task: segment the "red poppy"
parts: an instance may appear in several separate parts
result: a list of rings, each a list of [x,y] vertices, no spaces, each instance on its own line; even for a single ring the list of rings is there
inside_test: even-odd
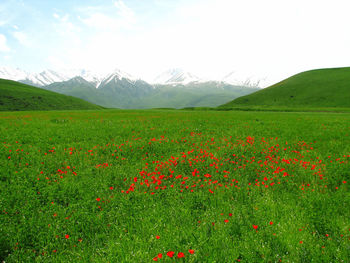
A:
[[[182,252],[179,252],[177,256],[179,258],[184,258],[185,256],[186,255]]]
[[[194,254],[195,251],[193,249],[189,249],[188,251],[190,254]]]
[[[258,225],[253,225],[254,230],[255,229],[258,229]]]
[[[173,251],[169,251],[168,253],[167,251],[167,256],[171,258],[174,256],[175,252]]]
[[[65,236],[66,240],[67,239],[70,237],[67,233]]]

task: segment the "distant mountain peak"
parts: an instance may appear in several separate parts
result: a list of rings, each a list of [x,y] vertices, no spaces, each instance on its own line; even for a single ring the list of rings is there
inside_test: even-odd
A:
[[[116,76],[117,76],[120,80],[124,78],[126,79],[133,80],[135,81],[139,79],[139,78],[136,77],[119,69],[114,69],[114,71],[110,74]]]
[[[68,69],[58,70],[46,69],[39,73],[29,73],[23,70],[19,69],[14,69],[10,67],[0,67],[0,78],[8,79],[13,80],[32,85],[42,87],[40,86],[45,86],[57,82],[61,82],[69,80],[77,76],[81,77],[85,80],[92,83],[96,86],[101,82],[102,76],[95,74],[88,70],[84,69]]]
[[[253,87],[261,87],[262,83],[267,79],[265,78],[259,77],[255,75],[248,72],[234,70],[223,77],[221,81],[232,85],[244,86]]]
[[[12,80],[24,79],[28,77],[29,73],[25,71],[18,68],[6,67],[0,67],[0,78]]]
[[[180,68],[174,68],[166,71],[157,76],[154,80],[153,83],[160,84],[183,84],[185,85],[189,83],[194,82],[200,81],[200,79],[196,76],[188,72],[187,72]]]

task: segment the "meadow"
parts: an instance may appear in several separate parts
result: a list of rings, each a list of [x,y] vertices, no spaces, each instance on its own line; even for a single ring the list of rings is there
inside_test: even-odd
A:
[[[0,262],[248,262],[350,262],[350,113],[247,112],[239,111],[104,110],[93,111],[0,112]]]

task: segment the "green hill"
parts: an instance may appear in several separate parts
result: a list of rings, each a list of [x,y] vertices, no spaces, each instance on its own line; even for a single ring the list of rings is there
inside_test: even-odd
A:
[[[222,105],[218,107],[219,109],[240,108],[267,108],[271,107],[296,108],[350,108],[350,67],[340,68],[320,69],[303,72],[295,75],[269,87],[248,95],[240,97],[228,103]]]
[[[175,108],[196,107],[216,107],[221,104],[243,95],[249,94],[258,90],[260,88],[235,86],[224,83],[211,81],[213,82],[194,83],[190,83],[186,85],[155,85],[155,88],[151,94],[140,101],[139,105],[141,105],[145,108],[158,108],[171,107]]]
[[[80,99],[69,96],[63,95],[53,92],[34,87],[14,81],[2,79],[0,79],[0,111],[11,111],[26,110],[30,111],[35,110],[61,110],[84,109],[101,109],[102,107],[93,104]]]

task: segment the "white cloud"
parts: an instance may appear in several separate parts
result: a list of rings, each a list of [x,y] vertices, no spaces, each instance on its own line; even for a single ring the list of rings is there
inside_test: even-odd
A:
[[[111,17],[101,13],[93,13],[95,14],[91,14],[88,18],[84,19],[81,19],[83,23],[84,23],[89,26],[92,27],[99,29],[103,29],[120,28],[120,24],[118,19]]]
[[[53,69],[54,68],[59,69],[63,68],[62,69],[66,67],[67,65],[58,57],[60,56],[54,56],[52,55],[48,57],[47,60]]]
[[[114,0],[113,5],[108,7],[104,6],[84,7],[76,13],[62,14],[56,11],[53,15],[55,21],[52,30],[55,34],[49,47],[48,61],[52,66],[86,67],[92,69],[111,70],[116,67],[149,80],[169,67],[182,67],[201,77],[212,78],[220,78],[235,70],[246,73],[269,77],[274,82],[295,73],[313,68],[349,65],[350,57],[350,36],[347,32],[350,24],[350,17],[347,13],[350,8],[350,0],[333,0],[332,3],[326,0],[295,0],[291,1],[269,0],[247,0],[243,1],[221,0],[164,1],[154,0],[163,6],[161,10],[166,10],[166,16],[144,6],[134,10],[125,4],[130,1]],[[146,11],[138,14],[137,10]]]
[[[85,25],[107,32],[105,31],[111,30],[115,32],[116,31],[124,29],[130,29],[135,25],[137,21],[136,16],[132,9],[126,6],[123,1],[120,0],[114,3],[115,8],[116,6],[117,11],[114,15],[110,13],[106,14],[97,8],[91,8],[87,9],[88,13],[87,18],[79,18]]]
[[[70,16],[68,15],[70,14],[64,14],[66,15],[62,16],[56,13],[54,13],[53,16],[54,18],[62,22],[68,22]]]
[[[32,45],[32,41],[29,38],[26,33],[18,31],[12,33],[13,37],[18,40],[20,44],[26,47],[30,47]]]
[[[327,1],[321,1],[312,0],[305,2],[298,0],[292,1],[268,0],[264,1],[250,0],[243,1],[221,0],[204,0],[181,6],[176,9],[170,22],[162,24],[148,33],[148,39],[154,43],[148,46],[154,55],[153,64],[166,64],[165,60],[170,61],[176,65],[181,65],[196,74],[216,78],[236,69],[241,69],[265,76],[270,76],[274,81],[291,74],[316,67],[344,66],[349,58],[349,53],[345,48],[346,44],[350,44],[350,35],[345,33],[350,23],[350,19],[345,10],[350,10],[339,6],[349,5],[342,1],[342,5],[336,5]],[[334,0],[339,4],[339,0]],[[335,18],[334,14],[338,14]]]
[[[81,44],[81,33],[82,31],[80,27],[75,23],[71,21],[70,22],[70,18],[69,14],[64,14],[66,15],[62,16],[57,15],[57,20],[53,25],[53,29],[55,33],[55,37],[58,37],[57,41],[62,45],[62,43],[63,43],[68,46],[73,45],[77,45]]]
[[[125,5],[125,3],[121,0],[119,0],[114,3],[115,6],[118,10],[121,17],[126,21],[131,24],[133,24],[136,22],[136,18],[135,14],[132,9]]]
[[[6,35],[0,34],[0,52],[10,52],[11,50],[7,45],[7,40],[5,36]]]

